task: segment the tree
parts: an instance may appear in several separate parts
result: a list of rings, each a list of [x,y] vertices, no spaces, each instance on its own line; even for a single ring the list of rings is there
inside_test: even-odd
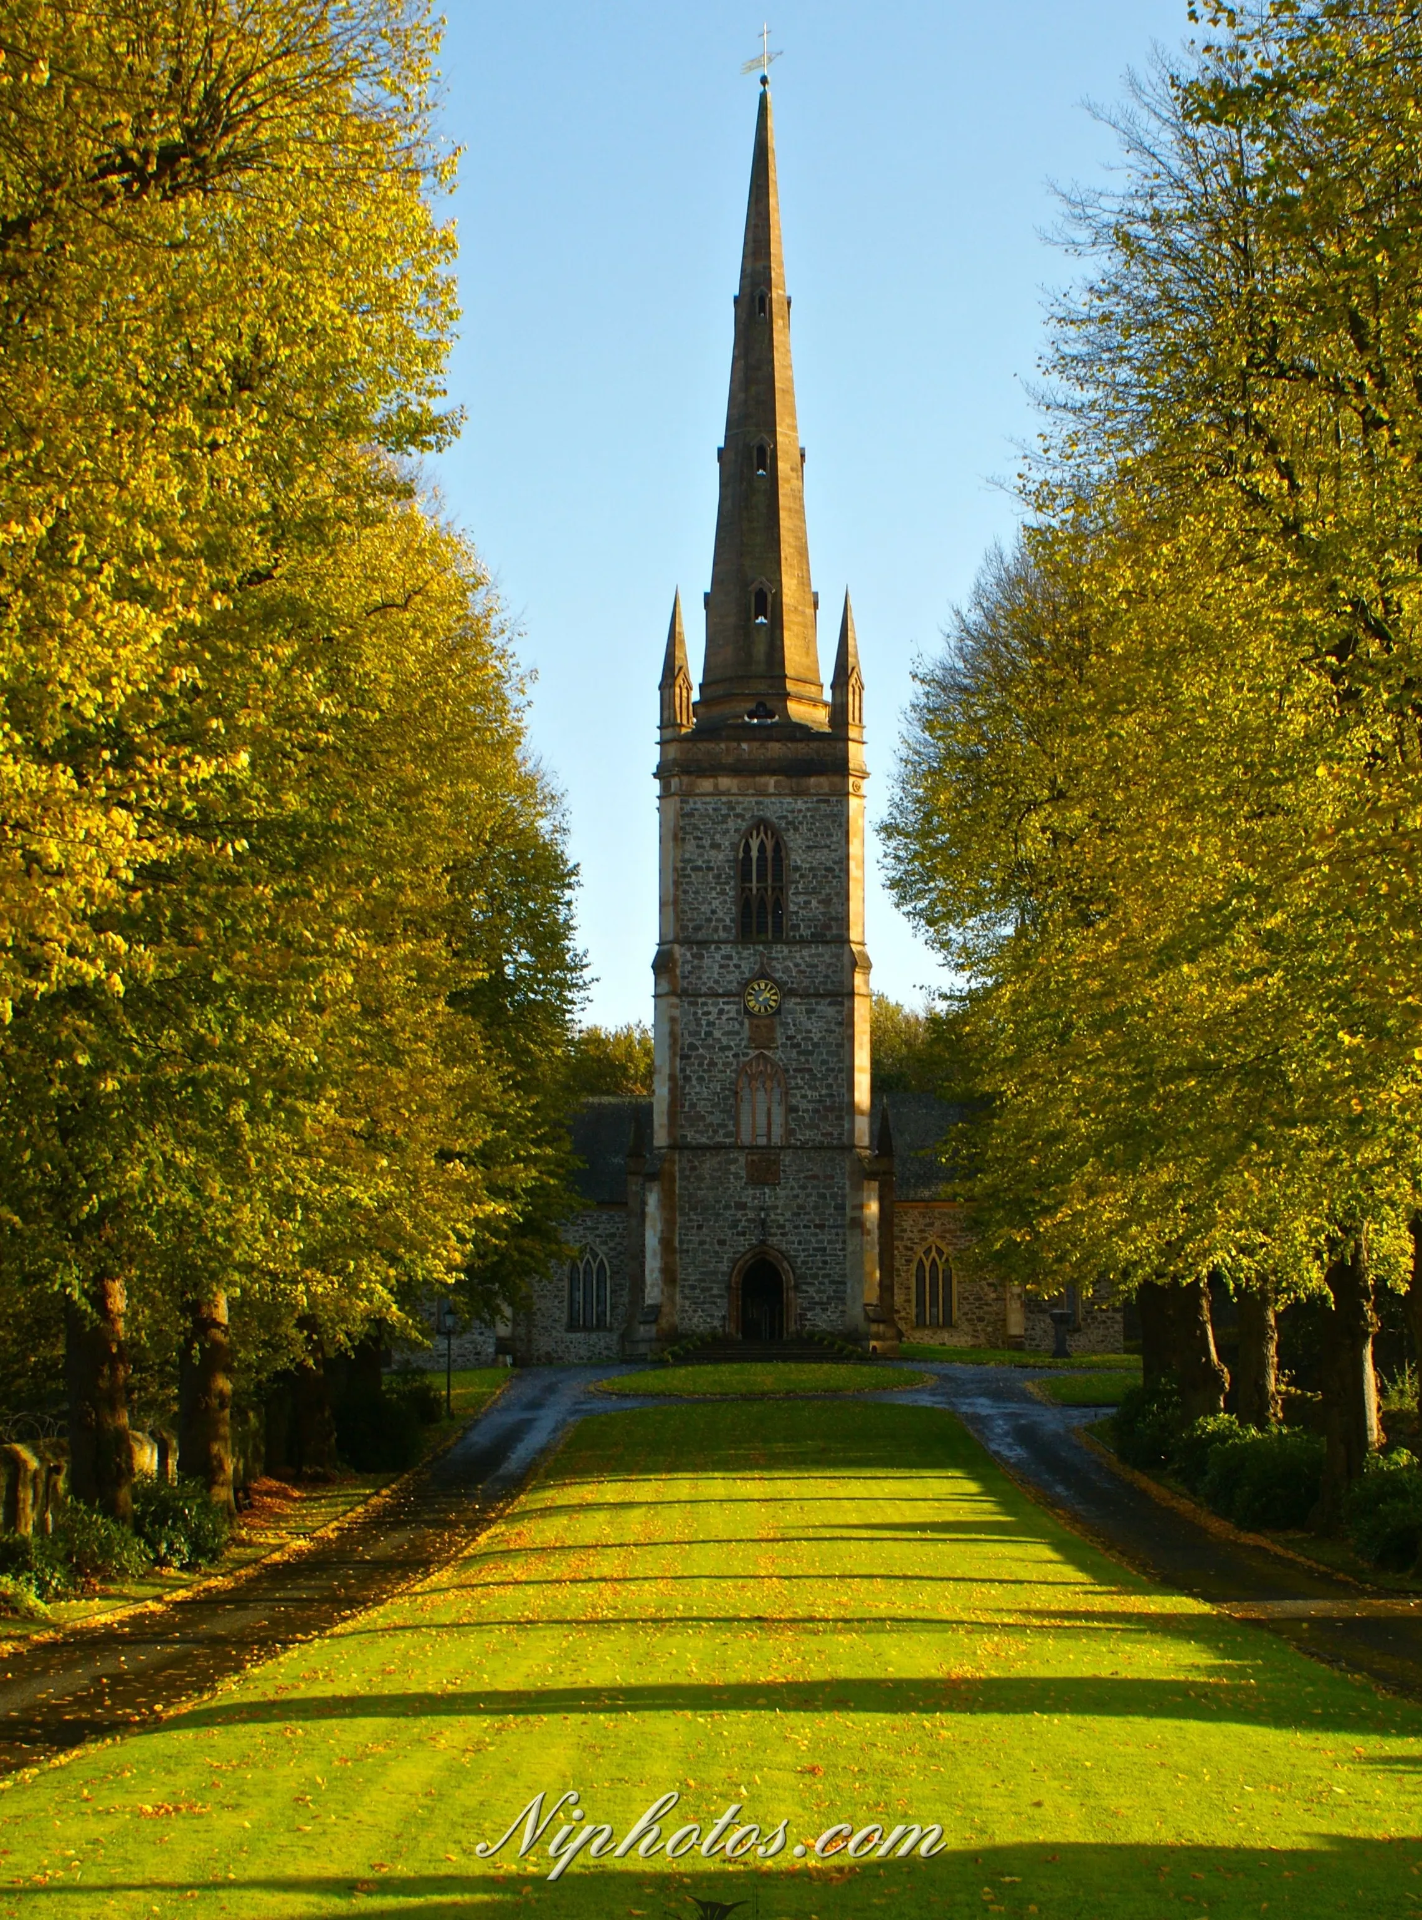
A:
[[[1019,554],[993,559],[942,663],[925,678],[891,829],[898,893],[969,980],[969,1024],[993,1092],[979,1204],[1005,1259],[1031,1271],[1193,1286],[1214,1272],[1278,1300],[1304,1288],[1328,1297],[1335,1325],[1327,1513],[1370,1448],[1372,1289],[1403,1274],[1400,1224],[1415,1206],[1421,985],[1415,893],[1419,814],[1417,609],[1419,362],[1414,324],[1422,166],[1414,113],[1422,28],[1403,10],[1288,2],[1246,19],[1215,9],[1217,38],[1140,88],[1118,123],[1127,155],[1123,187],[1072,202],[1070,237],[1089,272],[1057,306],[1044,454],[1027,479],[1028,528]]]
[[[120,1516],[126,1510],[125,1371],[130,1332],[186,1369],[185,1448],[223,1499],[228,1365],[256,1374],[307,1355],[310,1339],[353,1344],[372,1322],[400,1327],[422,1294],[454,1287],[485,1307],[506,1296],[511,1251],[562,1186],[556,1092],[578,975],[557,805],[524,748],[519,687],[485,579],[469,551],[418,505],[406,458],[448,438],[439,378],[453,316],[451,241],[428,204],[450,173],[427,133],[433,33],[421,8],[369,0],[333,13],[317,0],[263,0],[243,10],[155,1],[117,16],[86,6],[9,10],[0,79],[0,290],[8,342],[0,367],[9,548],[0,553],[0,981],[11,1016],[0,1047],[5,1213],[0,1260],[9,1288],[52,1289],[68,1299],[72,1431],[92,1439],[80,1486]]]
[[[576,1099],[601,1096],[650,1097],[653,1089],[653,1038],[650,1030],[644,1023],[632,1023],[612,1029],[593,1024],[583,1027],[575,1034],[570,1064],[570,1091]]]

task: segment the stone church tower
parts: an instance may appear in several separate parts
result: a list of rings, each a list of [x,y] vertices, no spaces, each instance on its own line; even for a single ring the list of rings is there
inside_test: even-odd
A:
[[[821,1335],[892,1353],[901,1340],[957,1347],[1053,1344],[1048,1308],[965,1258],[973,1237],[962,1203],[946,1195],[941,1143],[969,1113],[926,1093],[886,1089],[875,1099],[871,1149],[870,965],[864,942],[864,696],[849,599],[845,597],[828,700],[820,676],[816,595],[811,587],[768,86],[762,81],[744,239],[699,698],[690,671],[679,595],[673,608],[660,687],[660,930],[654,965],[655,1096],[588,1098],[571,1120],[578,1207],[563,1224],[570,1257],[553,1264],[496,1334],[499,1350],[530,1364],[640,1359],[700,1336],[719,1346]],[[1121,1350],[1120,1310],[1100,1301],[1074,1303],[1073,1343],[1101,1351]]]
[[[718,511],[699,698],[693,696],[679,596],[674,607],[660,689],[660,928],[655,970],[655,1102],[646,1176],[640,1324],[660,1344],[706,1332],[766,1340],[810,1331],[865,1341],[878,1304],[877,1164],[870,1151],[870,963],[864,944],[864,785],[862,687],[851,608],[846,594],[828,701],[821,682],[790,348],[790,298],[785,291],[770,94],[762,79],[738,294]]]

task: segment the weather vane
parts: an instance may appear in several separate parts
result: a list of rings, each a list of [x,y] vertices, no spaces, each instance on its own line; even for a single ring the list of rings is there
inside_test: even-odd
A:
[[[746,74],[759,70],[762,77],[762,84],[768,84],[768,71],[770,63],[780,56],[782,50],[771,50],[768,45],[769,31],[768,24],[764,24],[762,30],[762,50],[760,54],[742,64],[741,73]]]

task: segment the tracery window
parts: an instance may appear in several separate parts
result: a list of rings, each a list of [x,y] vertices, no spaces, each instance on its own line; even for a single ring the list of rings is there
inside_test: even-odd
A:
[[[571,1330],[604,1329],[608,1327],[609,1297],[608,1265],[602,1254],[589,1247],[573,1258],[569,1265],[568,1325]]]
[[[769,1054],[757,1053],[740,1068],[737,1083],[737,1142],[744,1148],[780,1147],[785,1143],[787,1095],[785,1075],[777,1062]]]
[[[922,1249],[917,1258],[914,1277],[914,1324],[918,1327],[952,1326],[956,1321],[955,1282],[946,1251],[935,1242]]]
[[[742,841],[738,865],[738,927],[740,940],[744,942],[775,942],[786,937],[786,862],[783,844],[774,829],[761,822],[751,829]]]

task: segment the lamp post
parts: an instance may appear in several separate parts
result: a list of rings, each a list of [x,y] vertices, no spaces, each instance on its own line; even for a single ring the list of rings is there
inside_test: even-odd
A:
[[[1049,1317],[1054,1328],[1055,1342],[1052,1358],[1070,1358],[1070,1350],[1067,1343],[1067,1334],[1071,1327],[1074,1316],[1069,1308],[1049,1310]]]
[[[446,1343],[446,1417],[452,1413],[452,1344],[457,1325],[457,1316],[453,1303],[446,1299],[439,1303],[436,1315],[436,1331],[444,1336]]]

